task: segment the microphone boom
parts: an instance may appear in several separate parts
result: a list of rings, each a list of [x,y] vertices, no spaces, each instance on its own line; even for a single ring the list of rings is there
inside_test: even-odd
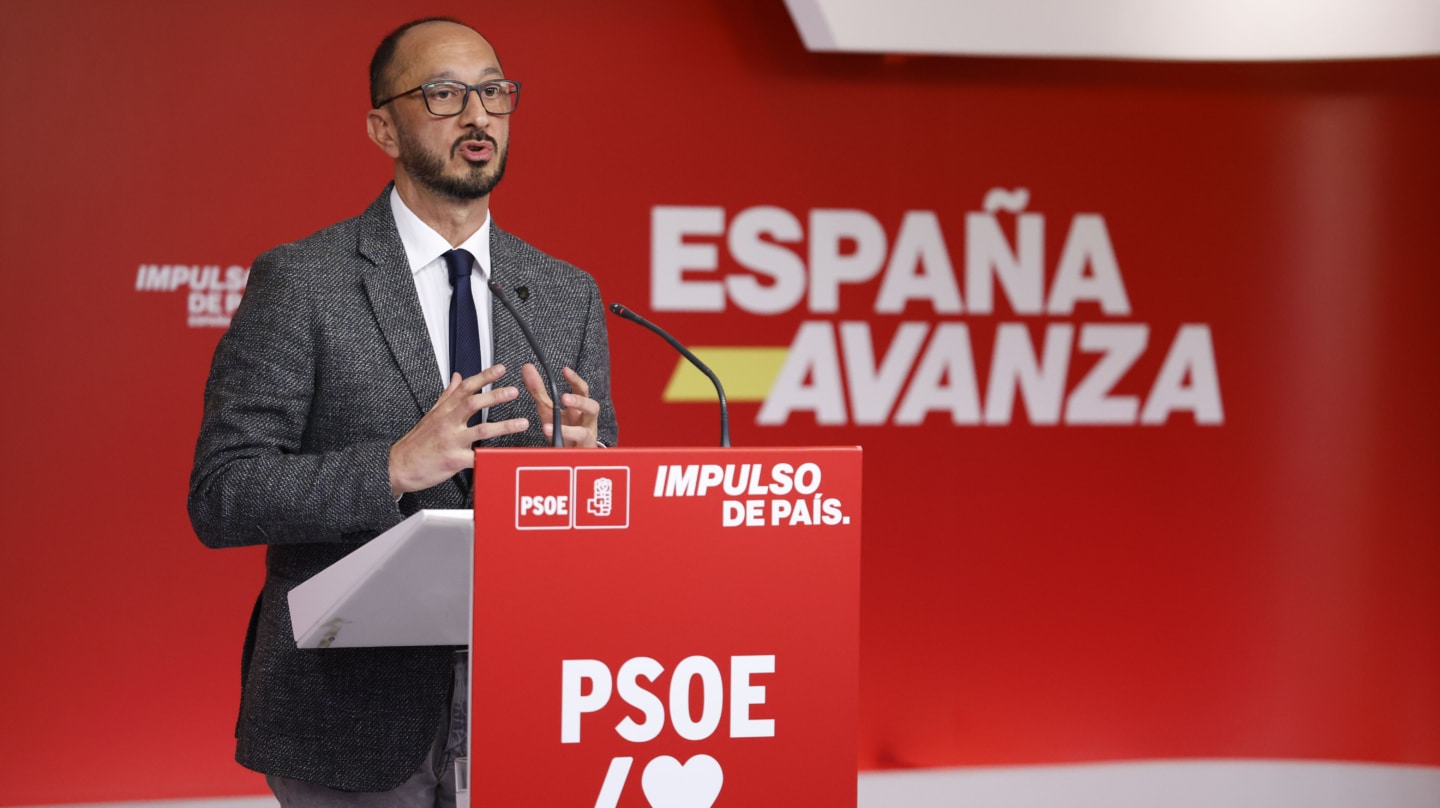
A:
[[[714,372],[683,345],[668,333],[643,317],[617,302],[612,302],[609,307],[610,311],[620,317],[636,323],[648,329],[661,337],[711,380],[716,390],[719,402],[720,412],[721,432],[720,447],[730,447],[730,439],[728,417],[728,405],[722,384]]]

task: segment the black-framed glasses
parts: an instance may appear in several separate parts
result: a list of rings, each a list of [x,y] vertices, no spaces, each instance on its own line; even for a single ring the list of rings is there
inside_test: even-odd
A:
[[[374,108],[378,109],[386,104],[409,94],[420,92],[428,111],[437,117],[452,117],[460,114],[464,111],[472,90],[476,93],[487,113],[495,115],[508,115],[517,109],[521,84],[517,81],[506,79],[483,81],[473,85],[451,80],[432,81],[375,103]]]

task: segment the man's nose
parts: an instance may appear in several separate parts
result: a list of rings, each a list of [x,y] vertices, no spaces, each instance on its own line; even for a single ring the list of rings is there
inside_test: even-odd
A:
[[[488,123],[490,115],[484,106],[481,95],[482,89],[477,87],[467,90],[467,102],[461,114],[464,123],[472,124],[478,128],[484,128]],[[473,92],[473,98],[468,95]]]

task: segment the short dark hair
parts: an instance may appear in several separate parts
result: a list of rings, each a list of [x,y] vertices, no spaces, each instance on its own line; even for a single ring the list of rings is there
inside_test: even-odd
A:
[[[370,96],[372,107],[377,107],[379,102],[390,90],[385,86],[388,79],[399,41],[407,31],[416,26],[433,22],[446,22],[460,25],[475,30],[460,20],[449,17],[435,16],[410,21],[397,28],[385,37],[376,49],[370,64]]]

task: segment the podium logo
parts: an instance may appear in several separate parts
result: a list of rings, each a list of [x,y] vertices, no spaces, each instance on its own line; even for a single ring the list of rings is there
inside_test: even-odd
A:
[[[683,764],[676,758],[669,756],[656,757],[646,767],[642,776],[642,790],[650,804],[662,808],[709,808],[717,799],[723,785],[723,771],[717,760],[709,755],[701,754],[693,757]]]
[[[599,517],[607,517],[611,515],[613,504],[613,481],[608,477],[600,477],[595,480],[593,495],[587,502],[587,513]]]
[[[516,530],[616,529],[628,527],[629,467],[520,467],[516,473]]]
[[[583,508],[575,514],[574,527],[578,529],[615,529],[628,527],[629,467],[575,467],[575,490],[586,497]]]
[[[573,492],[573,469],[568,467],[554,468],[521,467],[517,471],[516,530],[548,530],[567,529],[571,527]]]
[[[684,741],[703,742],[719,733],[732,739],[775,738],[775,719],[754,715],[768,713],[766,676],[776,673],[776,655],[738,655],[730,658],[728,684],[719,664],[704,655],[689,656],[676,664],[667,684],[661,681],[667,669],[653,657],[631,657],[614,672],[606,662],[596,659],[563,659],[561,675],[561,744],[581,744],[583,724],[605,724],[622,714],[613,732],[632,744],[655,742],[667,728]],[[652,808],[712,808],[726,780],[719,760],[707,754],[696,754],[684,762],[670,755],[657,755],[646,764],[640,777],[640,788]],[[634,756],[613,757],[595,802],[596,808],[617,808],[635,762]],[[625,711],[607,710],[615,695],[626,707]],[[728,706],[728,731],[722,728],[722,716]]]

